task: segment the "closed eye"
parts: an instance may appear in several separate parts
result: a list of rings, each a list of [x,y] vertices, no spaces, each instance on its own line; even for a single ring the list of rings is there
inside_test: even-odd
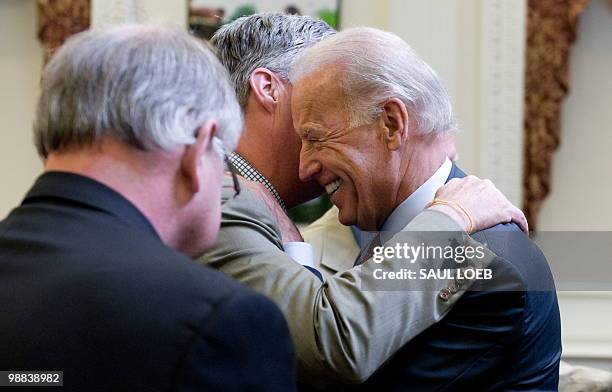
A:
[[[309,142],[317,142],[322,141],[322,139],[319,131],[315,130],[311,128],[307,128],[306,130],[305,128],[302,134],[302,139]]]

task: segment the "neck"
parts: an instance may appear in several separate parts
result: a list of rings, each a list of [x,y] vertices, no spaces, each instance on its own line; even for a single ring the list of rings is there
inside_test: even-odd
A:
[[[317,187],[313,187],[312,183],[306,184],[299,181],[298,176],[300,142],[297,135],[286,130],[276,130],[273,121],[266,121],[265,118],[247,115],[245,119],[245,130],[236,151],[240,155],[245,159],[269,181],[277,191],[288,209],[318,195],[322,191]],[[271,140],[278,140],[272,143]]]
[[[74,173],[91,178],[113,189],[132,203],[150,222],[164,243],[174,248],[179,238],[179,233],[177,229],[176,214],[172,211],[173,189],[172,179],[167,175],[173,161],[169,155],[155,153],[156,159],[152,160],[152,153],[137,151],[114,140],[107,139],[102,141],[100,148],[82,148],[50,154],[45,161],[45,171],[61,171]]]
[[[411,147],[409,151],[406,152],[399,171],[401,178],[393,208],[397,207],[413,193],[435,173],[444,162],[447,157],[447,146],[442,140],[435,136],[430,137],[420,137],[416,143],[410,143]]]
[[[258,146],[254,145],[242,146],[242,140],[241,145],[235,151],[250,163],[252,167],[262,174],[272,185],[276,189],[288,209],[300,203],[299,196],[296,191],[295,182],[296,175],[291,178],[287,175],[288,170],[284,170],[292,163],[287,160],[282,158],[287,152],[274,151],[275,148],[262,149]]]

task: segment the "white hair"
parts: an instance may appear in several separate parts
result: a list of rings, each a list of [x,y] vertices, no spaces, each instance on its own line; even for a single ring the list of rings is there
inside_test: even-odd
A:
[[[237,143],[242,127],[242,115],[226,71],[209,48],[201,41],[182,31],[160,27],[135,25],[88,31],[73,36],[59,49],[43,72],[34,130],[34,137],[37,150],[42,157],[68,147],[94,145],[104,135],[112,136],[139,149],[148,150],[169,150],[181,145],[195,143],[197,130],[208,120],[216,120],[218,124],[217,134],[228,149],[233,149]]]
[[[293,85],[306,75],[329,65],[339,65],[341,74],[339,82],[345,97],[345,104],[349,115],[351,126],[359,126],[372,121],[381,113],[384,102],[392,98],[400,99],[406,106],[412,127],[422,134],[457,130],[449,95],[436,74],[416,53],[411,47],[395,34],[371,28],[352,28],[339,33],[306,50],[296,61],[289,75]]]
[[[277,13],[262,13],[240,18],[220,28],[215,34],[211,42],[217,49],[220,60],[229,71],[240,104],[244,109],[250,92],[249,78],[256,68],[263,67],[277,74],[283,79],[288,80],[289,71],[296,58],[305,48],[309,47],[335,33],[333,29],[323,21],[307,16],[290,15]]]

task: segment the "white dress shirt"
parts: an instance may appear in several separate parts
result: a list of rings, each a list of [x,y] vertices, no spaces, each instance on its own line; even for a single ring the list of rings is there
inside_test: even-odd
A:
[[[399,232],[422,211],[424,210],[427,204],[433,200],[438,189],[446,183],[452,169],[452,163],[450,159],[446,158],[442,165],[436,171],[433,175],[396,207],[393,211],[387,218],[382,226],[381,231],[389,232],[391,235]],[[373,237],[373,233],[362,232],[354,225],[352,229],[356,240],[362,249],[367,246]]]

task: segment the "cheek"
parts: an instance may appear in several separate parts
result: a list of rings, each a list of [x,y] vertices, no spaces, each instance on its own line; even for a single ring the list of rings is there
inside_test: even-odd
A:
[[[344,166],[347,176],[351,178],[356,185],[364,186],[375,181],[375,179],[379,170],[378,166],[380,162],[365,151],[354,149],[343,153],[342,165]]]
[[[202,195],[200,203],[202,204],[201,209],[203,214],[206,214],[206,220],[210,229],[214,226],[217,227],[220,221],[220,204],[223,179],[224,176],[222,163],[214,161],[202,170]]]
[[[220,195],[217,191],[211,187],[209,194],[202,202],[203,203],[201,211],[201,221],[206,223],[202,226],[203,231],[201,234],[203,238],[203,246],[207,248],[213,245],[218,234],[221,220],[221,214]]]
[[[206,174],[206,178],[204,180],[204,185],[210,188],[210,193],[216,195],[220,195],[222,187],[224,175],[224,165],[222,159],[216,159],[208,166],[208,170],[205,170]]]
[[[353,165],[347,169],[347,174],[352,181],[353,195],[354,199],[352,203],[358,214],[369,216],[376,213],[388,196],[384,191],[389,185],[386,175],[388,172],[387,162],[379,159],[373,154],[362,154],[353,161]]]
[[[300,157],[302,149],[302,143],[298,135],[293,132],[289,136],[287,142],[287,154],[291,154],[290,155],[294,160],[296,167],[299,162]]]

